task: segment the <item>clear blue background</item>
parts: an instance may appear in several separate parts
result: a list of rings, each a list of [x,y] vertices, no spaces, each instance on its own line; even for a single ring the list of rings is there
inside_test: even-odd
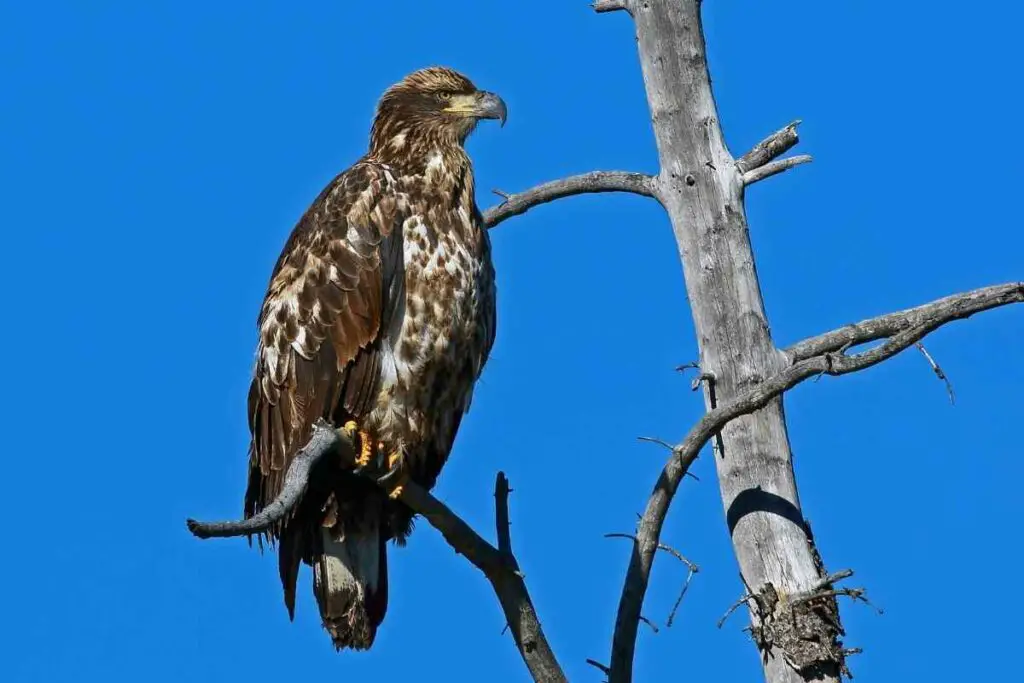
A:
[[[561,175],[601,168],[655,171],[656,158],[630,20],[624,14],[596,16],[583,1],[508,3],[450,0],[412,3],[5,2],[0,11],[0,188],[3,392],[4,531],[0,552],[0,679],[5,681],[230,680],[527,680],[488,583],[423,522],[405,550],[391,551],[391,608],[372,653],[336,655],[322,632],[304,572],[296,622],[288,623],[272,555],[261,556],[241,539],[201,542],[186,533],[184,517],[221,518],[240,513],[246,462],[245,396],[255,342],[255,319],[270,269],[296,218],[329,179],[363,152],[375,100],[385,87],[416,67],[449,63],[505,97],[511,112],[506,128],[483,124],[471,143],[483,207],[496,201],[489,189],[518,190]],[[817,161],[753,188],[748,197],[751,230],[775,338],[782,345],[842,324],[965,289],[1024,277],[1024,238],[1016,200],[1020,185],[1020,8],[1011,3],[734,2],[711,0],[704,5],[711,63],[724,129],[735,154],[792,119],[803,118],[801,147]],[[500,298],[498,343],[437,494],[487,536],[493,535],[492,484],[499,468],[511,477],[514,543],[548,634],[572,681],[602,679],[583,659],[605,660],[630,544],[601,537],[608,531],[630,531],[666,455],[637,435],[679,439],[702,412],[702,400],[672,368],[697,356],[680,270],[666,217],[653,202],[631,196],[589,196],[539,208],[493,232]],[[843,607],[849,645],[866,649],[850,663],[860,681],[1000,678],[1019,637],[1012,568],[1019,564],[1024,309],[991,312],[935,333],[928,345],[956,385],[955,408],[919,353],[910,352],[862,374],[805,384],[786,401],[803,503],[830,569],[851,567],[885,616],[858,604]],[[640,631],[636,679],[758,680],[759,663],[737,617],[720,631],[714,623],[741,591],[710,460],[705,454],[678,496],[663,537],[702,566],[672,628]],[[686,571],[667,555],[658,560],[644,613],[662,627]]]

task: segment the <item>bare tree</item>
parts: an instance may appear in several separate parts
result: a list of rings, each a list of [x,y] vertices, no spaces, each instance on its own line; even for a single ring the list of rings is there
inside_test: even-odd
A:
[[[809,156],[782,156],[799,142],[795,122],[775,133],[736,160],[725,144],[711,87],[698,0],[596,0],[596,12],[627,11],[633,19],[660,162],[658,175],[598,171],[544,184],[508,197],[484,216],[491,228],[540,204],[573,195],[600,192],[627,192],[655,198],[668,213],[678,246],[700,350],[696,384],[703,386],[707,413],[670,452],[637,529],[620,600],[608,665],[590,660],[613,683],[630,682],[643,602],[657,550],[672,550],[661,544],[661,530],[675,493],[699,451],[712,440],[722,500],[746,592],[733,608],[747,604],[753,639],[762,656],[766,679],[772,683],[838,680],[847,672],[837,597],[863,598],[863,590],[836,585],[853,574],[850,570],[828,573],[800,507],[781,395],[807,378],[850,373],[872,366],[914,345],[923,351],[941,380],[943,373],[919,341],[941,325],[985,310],[1024,301],[1024,282],[1002,284],[955,295],[827,332],[780,350],[772,342],[749,238],[744,205],[745,187],[811,160]],[[428,492],[409,484],[401,498],[442,533],[448,542],[488,577],[502,606],[515,642],[535,681],[566,681],[542,629],[511,548],[508,524],[508,481],[499,473],[496,484],[496,546],[486,541]],[[204,523],[188,520],[189,529],[199,537],[248,535],[268,528],[290,511],[305,490],[310,466],[324,456],[352,463],[352,441],[328,425],[319,423],[309,444],[291,466],[282,495],[257,517],[239,522]],[[855,354],[851,349],[870,342],[880,342]]]

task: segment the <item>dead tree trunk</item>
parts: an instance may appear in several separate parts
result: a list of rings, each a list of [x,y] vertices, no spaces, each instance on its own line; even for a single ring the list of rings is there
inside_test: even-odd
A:
[[[627,9],[635,22],[639,53],[660,158],[659,197],[669,215],[678,247],[699,345],[699,371],[703,374],[705,399],[709,410],[784,369],[787,360],[772,342],[750,242],[744,206],[744,174],[771,161],[771,153],[762,153],[745,168],[730,153],[723,138],[710,81],[698,0],[637,0],[626,3],[597,3],[597,10]],[[744,582],[755,592],[769,585],[781,596],[807,593],[826,576],[801,511],[781,397],[777,397],[761,410],[730,422],[714,441],[715,462],[727,521]],[[820,639],[821,645],[810,647],[805,637],[774,632],[775,621],[750,602],[755,638],[764,652],[766,678],[773,683],[815,680],[838,681],[843,662],[836,624],[808,613],[802,621],[803,636]],[[611,664],[613,680],[629,681],[635,635],[625,634],[615,645]],[[793,665],[811,667],[801,673]]]

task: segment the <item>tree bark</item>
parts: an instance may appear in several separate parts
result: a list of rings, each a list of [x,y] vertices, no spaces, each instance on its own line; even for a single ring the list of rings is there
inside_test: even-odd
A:
[[[705,401],[709,410],[783,370],[788,362],[771,339],[750,242],[744,206],[744,174],[754,170],[739,167],[724,143],[710,82],[698,0],[635,0],[624,5],[634,19],[640,57],[661,166],[657,193],[669,215],[678,246],[699,347],[701,372],[714,379],[704,382]],[[761,651],[766,679],[772,683],[798,683],[806,680],[837,681],[844,666],[837,623],[801,614],[801,626],[811,631],[802,635],[824,638],[821,647],[809,646],[800,634],[782,633],[774,617],[787,607],[787,596],[806,595],[826,576],[801,511],[781,397],[775,398],[759,411],[730,422],[713,442],[719,483],[729,530],[744,582],[754,594],[767,593],[767,600],[750,600],[754,639]],[[632,641],[613,644],[612,680],[631,681]],[[824,609],[834,613],[834,601]]]

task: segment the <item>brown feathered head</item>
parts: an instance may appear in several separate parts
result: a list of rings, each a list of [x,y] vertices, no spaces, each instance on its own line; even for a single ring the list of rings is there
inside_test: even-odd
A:
[[[499,119],[503,126],[508,112],[504,101],[496,94],[478,89],[467,77],[447,67],[429,67],[412,73],[386,91],[379,102],[371,134],[371,152],[381,156],[395,154],[410,155],[421,149],[425,152],[433,146],[462,145],[480,119]]]

